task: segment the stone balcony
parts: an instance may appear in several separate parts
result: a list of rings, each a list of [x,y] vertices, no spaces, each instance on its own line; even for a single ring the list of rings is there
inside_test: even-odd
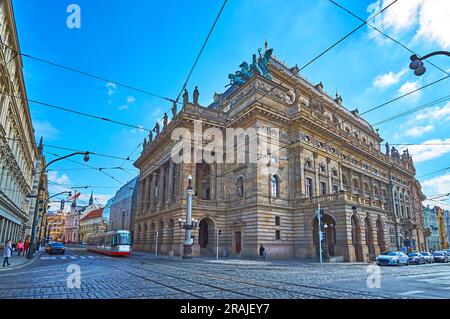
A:
[[[371,199],[371,198],[345,192],[337,193],[319,196],[306,198],[302,198],[296,199],[295,204],[298,205],[312,205],[323,204],[342,203],[346,203],[354,205],[361,207],[365,207],[378,209],[387,210],[387,203],[379,200]]]

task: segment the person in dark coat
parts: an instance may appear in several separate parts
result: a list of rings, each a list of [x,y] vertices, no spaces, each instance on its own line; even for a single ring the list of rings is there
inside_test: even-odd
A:
[[[3,267],[10,266],[9,261],[10,256],[11,258],[12,253],[12,249],[11,240],[8,239],[5,243],[4,246],[3,256],[4,258],[3,263]]]
[[[261,259],[265,259],[266,255],[266,251],[263,245],[261,243],[259,250],[259,254]]]

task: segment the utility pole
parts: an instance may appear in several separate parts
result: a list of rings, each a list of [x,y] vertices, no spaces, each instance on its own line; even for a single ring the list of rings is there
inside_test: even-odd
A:
[[[320,264],[322,265],[323,262],[322,257],[322,242],[321,244],[322,238],[321,224],[320,211],[320,202],[318,203],[317,214],[318,227],[319,245],[319,256]]]
[[[219,258],[219,236],[221,231],[218,229],[216,229],[216,260],[220,259]]]
[[[158,239],[159,233],[157,229],[156,232],[156,236],[155,251],[155,257],[159,256],[158,255]]]

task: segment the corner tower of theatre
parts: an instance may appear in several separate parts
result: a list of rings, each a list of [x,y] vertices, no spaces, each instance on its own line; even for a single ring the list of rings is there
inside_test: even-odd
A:
[[[193,102],[185,91],[181,110],[173,106],[171,121],[167,116],[144,141],[142,153],[135,163],[140,172],[138,207],[133,226],[133,245],[136,250],[182,255],[184,232],[178,225],[178,220],[186,216],[186,192],[189,174],[193,177],[192,183],[195,193],[192,204],[192,217],[199,220],[199,227],[193,231],[193,255],[214,255],[216,248],[216,230],[220,228],[219,251],[234,256],[257,256],[259,245],[263,244],[269,257],[316,257],[318,253],[318,224],[315,212],[319,205],[323,212],[325,230],[324,251],[332,260],[353,261],[364,261],[381,251],[401,248],[407,239],[419,246],[423,237],[423,227],[416,223],[419,205],[413,203],[422,200],[420,186],[415,177],[415,168],[407,149],[401,154],[394,148],[382,144],[383,138],[357,112],[345,109],[341,96],[330,97],[324,90],[322,83],[314,85],[298,75],[298,67],[290,68],[266,52],[258,60],[254,54],[253,64],[243,63],[240,71],[230,74],[231,85],[223,94],[215,94],[211,105],[203,106],[198,103],[198,88],[193,91]],[[185,129],[184,142],[191,141],[194,147],[194,128],[200,121],[203,134],[202,145],[208,149],[214,139],[207,132],[221,132],[225,138],[228,129],[243,129],[245,134],[251,127],[259,132],[256,138],[242,138],[237,132],[235,149],[239,147],[239,139],[245,147],[245,161],[236,161],[232,163],[186,162],[179,163],[172,158],[171,153],[179,138],[177,129]],[[262,142],[269,137],[280,144],[272,151]],[[255,161],[249,160],[253,153]]]

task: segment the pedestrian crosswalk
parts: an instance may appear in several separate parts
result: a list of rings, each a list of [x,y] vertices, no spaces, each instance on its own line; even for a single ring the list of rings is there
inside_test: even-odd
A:
[[[42,260],[67,260],[86,259],[91,259],[106,258],[110,258],[109,256],[105,256],[101,255],[97,256],[89,256],[69,255],[61,255],[59,256],[43,256],[39,258]]]

